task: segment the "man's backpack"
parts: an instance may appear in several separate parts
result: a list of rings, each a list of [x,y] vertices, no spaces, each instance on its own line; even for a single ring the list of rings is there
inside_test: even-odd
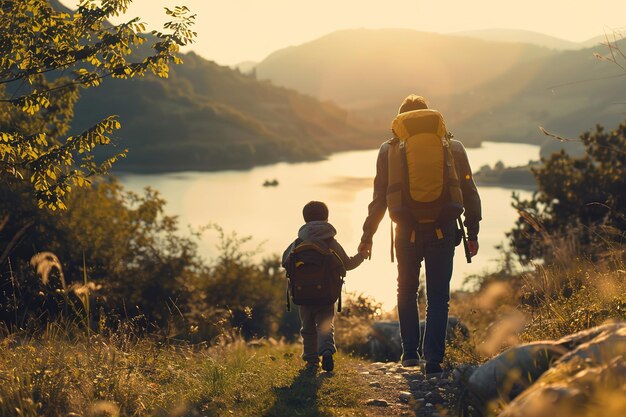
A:
[[[312,242],[308,242],[297,239],[294,247],[285,261],[285,267],[287,275],[287,310],[290,311],[290,298],[294,305],[330,305],[339,300],[337,311],[341,311],[341,292],[346,272],[344,265],[337,253],[329,248]]]
[[[388,178],[387,201],[390,216],[395,223],[415,222],[424,223],[448,221],[455,219],[463,213],[463,202],[459,179],[455,166],[450,141],[451,136],[447,131],[442,115],[436,110],[422,109],[399,114],[392,123],[392,129],[395,137],[388,142]]]

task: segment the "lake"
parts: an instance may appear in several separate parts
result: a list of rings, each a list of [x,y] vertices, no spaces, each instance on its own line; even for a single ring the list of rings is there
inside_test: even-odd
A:
[[[360,241],[361,229],[372,194],[372,183],[378,149],[334,154],[324,161],[301,163],[280,163],[244,171],[194,172],[151,175],[124,174],[118,177],[129,190],[137,192],[148,186],[158,190],[167,202],[166,213],[179,216],[181,230],[213,223],[220,225],[227,232],[235,231],[239,236],[252,236],[254,240],[247,246],[250,250],[262,243],[262,252],[257,257],[279,254],[297,237],[297,231],[303,222],[301,212],[303,206],[310,200],[324,201],[328,205],[330,213],[329,220],[338,230],[337,239],[350,255],[354,255]],[[500,255],[494,247],[507,241],[504,233],[512,228],[517,215],[511,206],[511,194],[514,190],[497,187],[479,187],[483,208],[483,219],[479,236],[480,251],[471,264],[466,263],[462,246],[457,247],[452,284],[453,289],[460,289],[466,276],[496,269]],[[348,291],[366,294],[383,303],[385,310],[395,307],[396,289],[396,265],[390,262],[390,221],[386,216],[374,238],[372,259],[347,274],[346,287]],[[499,159],[507,166],[523,165],[539,158],[539,147],[527,144],[484,142],[481,148],[466,149],[474,172],[486,164],[493,166]],[[214,230],[203,233],[199,248],[201,255],[209,259],[215,256],[218,237]],[[275,187],[263,187],[263,182],[275,179],[280,183]],[[516,190],[524,197],[530,196],[530,191]]]

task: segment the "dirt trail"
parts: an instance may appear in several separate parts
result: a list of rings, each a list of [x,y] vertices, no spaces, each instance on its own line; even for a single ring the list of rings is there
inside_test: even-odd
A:
[[[363,399],[364,407],[367,411],[367,415],[392,417],[399,416],[406,417],[413,416],[424,417],[455,416],[458,391],[451,377],[426,379],[419,367],[410,367],[406,368],[395,362],[385,363],[378,362],[362,365],[359,371],[376,395],[372,398]]]

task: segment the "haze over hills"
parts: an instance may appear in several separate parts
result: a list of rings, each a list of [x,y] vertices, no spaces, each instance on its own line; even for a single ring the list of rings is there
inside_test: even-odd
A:
[[[488,29],[450,33],[450,35],[474,38],[492,42],[519,43],[525,43],[557,50],[575,50],[593,47],[605,41],[605,35],[597,36],[583,42],[574,42],[555,37],[541,33],[526,30],[494,28]]]
[[[277,51],[257,66],[257,76],[327,99],[332,99],[359,115],[373,121],[386,128],[402,99],[411,92],[427,96],[432,106],[444,112],[450,128],[462,136],[468,146],[478,145],[482,140],[544,143],[545,137],[537,130],[540,125],[560,133],[574,136],[600,122],[610,128],[625,118],[626,107],[614,103],[624,102],[626,83],[615,81],[579,82],[584,80],[610,77],[622,74],[617,66],[594,58],[593,52],[607,53],[608,49],[604,46],[571,51],[559,51],[529,44],[493,42],[454,35],[442,35],[406,30],[360,30],[337,32],[305,44]],[[575,84],[551,88],[568,82]]]
[[[275,52],[256,66],[258,79],[270,79],[276,84],[299,90],[325,100],[330,99],[351,110],[357,111],[369,118],[386,124],[402,99],[410,92],[417,92],[432,99],[470,91],[519,65],[554,53],[549,49],[526,44],[513,45],[487,42],[481,40],[402,29],[357,29],[339,31],[299,46],[286,48]]]

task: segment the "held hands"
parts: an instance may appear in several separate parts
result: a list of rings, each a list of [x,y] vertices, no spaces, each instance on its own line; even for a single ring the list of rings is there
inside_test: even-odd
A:
[[[477,240],[469,240],[467,241],[469,252],[471,257],[474,257],[478,252],[479,248],[479,244]]]
[[[371,260],[371,256],[372,244],[371,242],[361,242],[358,247],[358,251],[363,257]],[[479,244],[477,240],[468,240],[467,242],[470,255],[472,257],[476,256],[478,252],[479,248]]]
[[[363,257],[367,259],[371,259],[372,242],[361,242],[358,247],[358,251]]]

